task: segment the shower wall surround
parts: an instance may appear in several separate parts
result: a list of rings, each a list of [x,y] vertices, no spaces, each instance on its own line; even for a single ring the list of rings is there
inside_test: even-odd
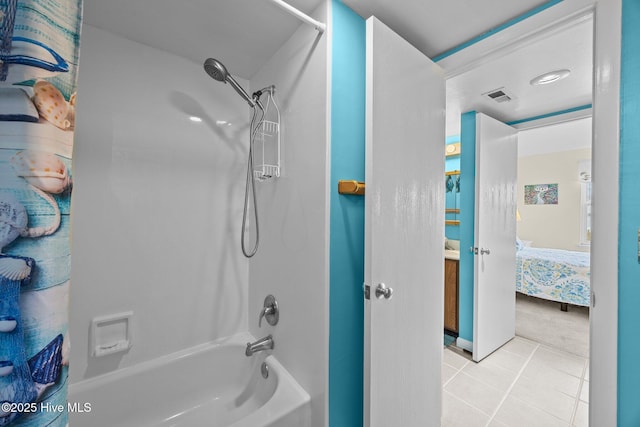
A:
[[[74,383],[247,330],[248,261],[242,256],[239,239],[241,226],[245,169],[248,150],[249,108],[233,90],[212,80],[203,70],[201,64],[126,39],[95,27],[84,25],[78,102],[79,110],[76,133],[73,235],[74,264],[72,274],[70,329],[74,341],[70,382]],[[132,310],[132,348],[128,351],[101,357],[91,356],[88,328],[92,318]],[[237,79],[241,85],[248,87],[247,80]],[[212,42],[211,55],[216,53],[216,44]],[[199,117],[202,122],[192,121],[191,117]]]
[[[73,237],[74,259],[70,330],[74,340],[70,385],[209,341],[249,330],[257,339],[273,333],[276,357],[312,397],[313,427],[324,427],[326,420],[328,336],[328,37],[303,24],[249,82],[235,76],[241,86],[255,90],[274,83],[282,118],[282,177],[256,184],[260,217],[260,251],[249,261],[241,255],[239,235],[241,226],[250,108],[233,90],[212,80],[196,63],[126,39],[90,25],[83,26],[82,72],[79,81],[79,113],[76,135]],[[91,318],[132,310],[133,346],[129,351],[97,358],[90,354],[88,328]],[[258,325],[258,316],[266,295],[275,295],[282,310],[278,326]],[[326,23],[329,13],[329,1],[309,15]],[[216,57],[216,40],[212,40],[210,55]],[[202,123],[191,122],[191,116],[201,117]]]
[[[302,24],[292,36],[251,80],[251,90],[256,90],[270,84],[276,84],[276,97],[282,113],[282,170],[279,178],[257,184],[258,205],[260,212],[260,250],[250,261],[249,310],[249,330],[257,339],[272,333],[275,343],[274,353],[277,358],[311,396],[312,414],[312,427],[324,427],[326,422],[328,363],[328,301],[329,161],[328,106],[329,92],[329,43],[331,31],[329,0],[310,14],[314,19],[328,23],[329,29],[321,35],[313,27]],[[257,317],[267,294],[276,295],[281,312],[279,323],[275,326],[264,325],[259,329]]]
[[[76,83],[82,3],[77,0],[0,0],[0,403],[0,426],[66,426],[68,418],[66,400],[69,357],[68,304],[70,273],[69,217],[72,181],[71,162],[74,139]]]

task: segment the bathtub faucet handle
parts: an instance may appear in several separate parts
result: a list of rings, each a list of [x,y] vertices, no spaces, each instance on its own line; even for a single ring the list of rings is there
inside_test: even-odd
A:
[[[278,323],[279,319],[279,310],[277,301],[273,295],[268,295],[264,301],[264,306],[260,313],[259,318],[259,327],[261,327],[261,322],[264,317],[269,325],[274,326]]]
[[[259,316],[259,327],[261,327],[261,323],[263,318],[268,314],[270,315],[272,312],[272,308],[270,307],[264,307],[261,311],[260,315]]]

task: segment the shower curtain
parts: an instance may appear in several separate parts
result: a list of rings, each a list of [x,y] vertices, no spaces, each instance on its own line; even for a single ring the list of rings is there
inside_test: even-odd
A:
[[[68,410],[78,410],[78,405],[67,404],[67,379],[69,346],[68,325],[68,304],[70,269],[69,220],[72,182],[71,165],[75,116],[75,96],[82,9],[82,0],[0,0],[0,426],[67,426]]]

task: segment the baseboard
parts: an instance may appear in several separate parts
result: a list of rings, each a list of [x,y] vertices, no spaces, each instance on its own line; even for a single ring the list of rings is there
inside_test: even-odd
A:
[[[473,352],[473,342],[467,340],[460,337],[459,336],[456,340],[456,346],[471,353]]]

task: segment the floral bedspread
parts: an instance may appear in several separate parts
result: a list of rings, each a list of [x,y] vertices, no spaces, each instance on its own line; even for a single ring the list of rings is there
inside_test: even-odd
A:
[[[516,252],[517,263],[516,276],[516,290],[525,294],[549,300],[568,303],[583,306],[589,306],[590,300],[590,253],[578,252],[556,249],[526,247]]]

